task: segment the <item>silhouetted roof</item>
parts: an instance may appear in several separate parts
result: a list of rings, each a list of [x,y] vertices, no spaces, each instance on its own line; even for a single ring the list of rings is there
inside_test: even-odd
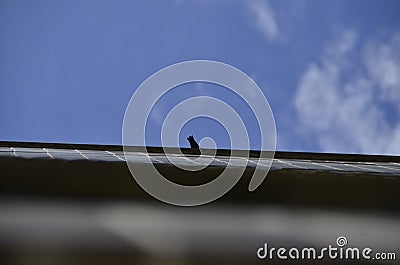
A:
[[[396,176],[400,176],[400,157],[392,156],[363,155],[347,154],[308,153],[290,152],[281,152],[277,151],[270,170],[293,170],[302,171],[306,170],[326,172],[334,172],[339,174],[350,173],[361,173],[371,175]],[[125,157],[121,146],[101,145],[57,144],[45,143],[0,142],[0,157],[28,159],[78,161],[85,160],[96,162],[114,162],[125,163]],[[160,147],[148,147],[148,153],[137,151],[127,152],[130,161],[139,163],[147,161],[146,157],[149,156],[154,164],[163,165],[172,164],[165,155],[165,151]],[[208,155],[197,157],[199,156],[190,154],[190,149],[186,148],[182,149],[184,155],[178,154],[178,148],[166,148],[173,159],[174,164],[187,166],[205,163],[210,159]],[[229,150],[217,150],[217,155],[211,165],[217,167],[223,167],[228,165],[229,155]],[[259,160],[259,151],[250,151],[251,156],[247,161],[247,168],[253,168],[258,165],[262,167],[265,166],[267,161]],[[231,164],[235,166],[235,161],[240,160],[242,161],[243,157],[231,157]],[[191,159],[198,158],[195,162]]]
[[[262,184],[253,192],[248,192],[248,185],[256,164],[263,165],[266,161],[258,161],[261,152],[251,151],[245,172],[236,186],[220,199],[207,205],[190,208],[174,207],[157,201],[141,189],[132,177],[127,167],[121,146],[38,143],[0,142],[0,260],[5,260],[7,264],[19,264],[21,253],[39,261],[52,257],[52,264],[62,264],[63,258],[75,264],[86,264],[88,259],[97,264],[114,264],[116,260],[124,264],[177,263],[203,262],[210,264],[233,263],[260,264],[255,252],[266,241],[270,246],[327,247],[329,243],[334,246],[337,236],[346,235],[350,246],[368,246],[378,251],[394,252],[400,243],[400,158],[395,156],[276,152],[270,172]],[[217,176],[228,163],[229,150],[216,150],[217,156],[210,166],[198,172],[187,172],[174,167],[165,156],[165,152],[172,155],[174,163],[191,166],[193,156],[188,148],[182,148],[183,155],[173,148],[147,147],[148,153],[143,153],[141,148],[130,148],[129,157],[137,163],[148,163],[147,155],[158,169],[177,182],[191,185],[209,181]],[[232,164],[243,156],[232,158]],[[355,264],[364,264],[358,259]],[[195,163],[201,163],[202,157]]]

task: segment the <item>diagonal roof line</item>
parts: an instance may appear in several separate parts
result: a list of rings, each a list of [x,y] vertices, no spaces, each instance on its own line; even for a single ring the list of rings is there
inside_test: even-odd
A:
[[[338,161],[363,162],[400,162],[400,156],[386,155],[349,154],[329,153],[303,152],[281,151],[275,151],[275,159],[286,159],[307,160]],[[0,147],[25,148],[45,148],[81,150],[90,150],[115,151],[122,151],[123,147],[120,145],[85,144],[77,143],[62,143],[40,142],[30,142],[8,141],[0,141]],[[166,152],[171,153],[179,153],[179,150],[186,154],[191,154],[191,148],[184,148],[168,147],[147,146],[146,148],[149,153],[162,154]],[[259,157],[261,152],[258,150],[237,150],[243,153],[250,152],[250,157]],[[216,154],[219,156],[229,156],[231,150],[225,149],[217,149]],[[135,151],[136,149],[142,151],[144,147],[139,147],[131,146],[130,150]],[[207,150],[212,152],[210,149]]]

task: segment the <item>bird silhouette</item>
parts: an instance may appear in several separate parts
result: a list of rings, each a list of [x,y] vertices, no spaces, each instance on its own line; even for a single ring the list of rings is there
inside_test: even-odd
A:
[[[194,136],[192,135],[188,137],[187,138],[188,142],[189,141],[191,149],[190,151],[194,154],[200,154],[200,150],[199,145],[194,138]]]

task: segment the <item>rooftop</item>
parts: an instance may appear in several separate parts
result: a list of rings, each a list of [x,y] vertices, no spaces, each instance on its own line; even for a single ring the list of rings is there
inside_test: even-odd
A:
[[[338,236],[345,235],[351,246],[365,245],[383,251],[396,251],[400,243],[400,158],[392,156],[276,152],[269,175],[255,192],[248,192],[247,187],[255,166],[259,164],[262,168],[267,161],[258,160],[260,152],[251,150],[245,172],[237,185],[220,199],[207,205],[189,208],[171,206],[157,201],[141,189],[130,175],[121,146],[4,142],[0,142],[0,258],[10,264],[28,264],[21,261],[21,255],[31,262],[35,259],[39,264],[44,258],[53,257],[52,264],[66,264],[61,261],[69,260],[74,264],[88,264],[89,260],[97,264],[107,264],[111,263],[130,264],[134,259],[137,264],[164,263],[196,264],[199,260],[210,264],[231,263],[258,263],[254,251],[265,242],[275,246],[312,246],[321,247],[333,244]],[[210,166],[199,172],[185,172],[173,166],[166,156],[171,155],[174,163],[189,166],[194,163],[190,149],[148,147],[146,152],[142,152],[142,148],[131,148],[127,155],[136,163],[149,163],[147,157],[173,181],[193,185],[205,182],[215,177],[229,164],[233,164],[244,156],[231,157],[229,162],[230,150],[216,150],[217,156]],[[201,155],[195,163],[203,163]]]

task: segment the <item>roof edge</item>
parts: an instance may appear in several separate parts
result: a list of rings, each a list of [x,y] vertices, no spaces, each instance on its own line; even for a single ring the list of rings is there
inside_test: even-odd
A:
[[[335,153],[300,152],[285,151],[275,151],[275,158],[280,159],[316,160],[350,161],[359,162],[400,162],[400,156],[386,155],[351,154]],[[117,145],[87,144],[41,142],[31,142],[9,141],[0,141],[0,147],[32,148],[44,148],[67,149],[96,150],[123,151],[123,145]],[[177,153],[180,151],[183,153],[190,154],[191,152],[190,148],[163,147],[155,146],[147,146],[146,148],[149,153],[165,153],[165,151],[173,153]],[[222,156],[226,156],[230,155],[231,150],[227,149],[217,149],[215,154]],[[250,150],[250,157],[259,157],[262,152],[267,152],[269,151]],[[131,146],[132,152],[136,149],[143,150],[143,147],[139,147]],[[248,152],[247,150],[235,150],[244,154]],[[206,149],[209,153],[214,150]]]

